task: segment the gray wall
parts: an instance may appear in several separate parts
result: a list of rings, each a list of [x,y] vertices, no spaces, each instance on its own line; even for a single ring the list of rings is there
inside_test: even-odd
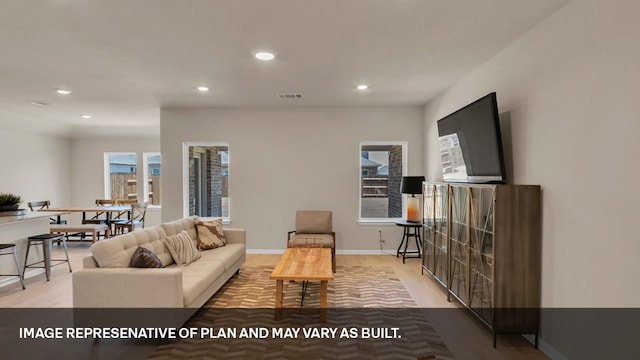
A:
[[[640,239],[633,225],[637,222],[640,196],[637,183],[640,176],[639,155],[640,113],[640,72],[638,68],[640,45],[635,35],[640,33],[637,16],[640,12],[640,1],[573,1],[430,103],[425,108],[425,131],[426,173],[428,179],[441,179],[438,148],[436,120],[491,91],[497,92],[511,182],[543,185],[543,248],[542,301],[543,307],[640,307]],[[569,358],[585,358],[575,352],[587,348],[582,344],[574,349],[566,339],[566,325],[546,316],[542,325],[542,339]]]
[[[95,199],[105,198],[104,163],[104,152],[132,152],[137,153],[137,184],[143,184],[143,163],[142,152],[160,152],[159,140],[141,139],[136,140],[128,139],[123,140],[115,139],[93,139],[79,139],[71,140],[72,175],[70,180],[73,190],[71,197],[70,205],[78,206],[95,204]],[[150,207],[147,211],[145,222],[145,226],[153,226],[161,223],[161,209]],[[143,189],[137,186],[139,200],[143,198]],[[80,221],[79,216],[76,216],[75,221]]]
[[[334,211],[334,229],[337,233],[338,250],[344,252],[380,252],[377,229],[381,228],[390,248],[400,242],[401,234],[399,227],[392,225],[380,226],[358,225],[358,212],[360,141],[408,141],[408,174],[423,175],[423,111],[421,107],[381,107],[377,108],[310,108],[202,109],[198,110],[178,109],[164,109],[161,113],[161,142],[163,161],[163,222],[183,217],[182,143],[186,141],[211,141],[228,142],[230,151],[229,182],[232,226],[247,228],[248,249],[264,251],[280,251],[286,246],[286,231],[293,229],[296,209],[329,209]]]

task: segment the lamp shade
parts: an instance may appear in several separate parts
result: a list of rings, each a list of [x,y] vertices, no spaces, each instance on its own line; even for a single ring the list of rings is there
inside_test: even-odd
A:
[[[402,178],[401,185],[401,193],[406,194],[422,194],[422,184],[425,180],[425,176],[406,176]]]

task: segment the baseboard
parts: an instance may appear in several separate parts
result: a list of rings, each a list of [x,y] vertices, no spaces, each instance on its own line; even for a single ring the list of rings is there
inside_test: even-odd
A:
[[[248,254],[283,254],[284,250],[285,249],[247,249],[246,252]]]
[[[543,340],[543,339],[539,338],[539,344],[538,349],[546,355],[553,360],[569,360],[565,356]],[[523,335],[524,338],[528,340],[531,344],[535,344],[535,335]]]
[[[15,276],[9,276],[11,277],[3,278],[0,282],[0,287],[6,286],[14,283],[18,283],[19,279]],[[30,269],[30,270],[26,272],[24,278],[26,279],[42,274],[44,274],[44,269]]]

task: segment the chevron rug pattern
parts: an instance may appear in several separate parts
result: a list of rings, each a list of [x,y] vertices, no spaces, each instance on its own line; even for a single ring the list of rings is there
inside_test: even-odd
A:
[[[319,283],[310,282],[306,290],[303,305],[300,306],[302,282],[285,282],[284,313],[283,320],[274,321],[275,281],[269,279],[273,267],[257,266],[246,266],[241,269],[240,274],[233,277],[184,326],[194,328],[237,329],[236,336],[225,338],[198,338],[178,340],[158,346],[149,358],[154,359],[422,359],[453,359],[452,355],[390,267],[339,266],[328,286],[328,321],[322,325],[319,321]],[[238,335],[243,328],[268,329],[270,336],[261,338],[255,337],[242,338]],[[273,337],[271,332],[274,328],[300,330],[295,338]],[[326,337],[303,336],[303,331],[317,330],[328,332],[334,328],[335,334]],[[339,336],[355,330],[358,336]],[[399,329],[396,337],[392,332],[393,328]]]

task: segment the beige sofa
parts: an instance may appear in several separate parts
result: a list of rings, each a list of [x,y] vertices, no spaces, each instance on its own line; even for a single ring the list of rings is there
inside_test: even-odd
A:
[[[244,229],[224,229],[227,245],[211,250],[201,251],[201,258],[186,266],[176,266],[163,240],[167,236],[177,234],[186,229],[192,239],[198,239],[194,218],[186,218],[150,228],[139,230],[95,243],[90,247],[92,255],[83,258],[83,269],[72,273],[73,287],[73,308],[180,308],[197,310],[238,271],[246,256],[246,234]],[[132,255],[139,246],[149,249],[155,253],[165,266],[164,268],[134,268],[128,267]]]

